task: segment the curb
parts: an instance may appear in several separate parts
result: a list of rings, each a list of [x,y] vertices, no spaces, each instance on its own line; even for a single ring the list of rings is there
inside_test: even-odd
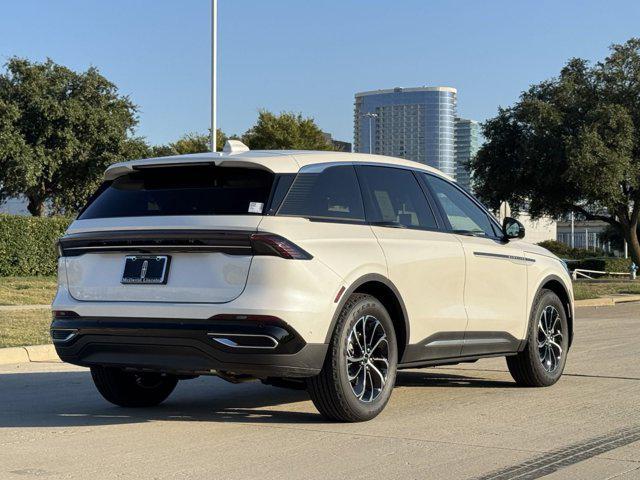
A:
[[[621,295],[617,296],[613,296],[594,298],[592,299],[578,300],[574,302],[575,307],[592,307],[609,306],[613,306],[620,303],[635,302],[640,301],[640,295]]]
[[[19,363],[42,362],[61,362],[52,344],[48,344],[46,345],[40,345],[17,347],[0,348],[0,365],[14,364]]]

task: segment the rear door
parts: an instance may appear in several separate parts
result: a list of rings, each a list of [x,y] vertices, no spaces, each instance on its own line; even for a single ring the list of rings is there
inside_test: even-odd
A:
[[[460,240],[454,236],[441,231],[437,214],[432,209],[415,175],[411,170],[377,166],[357,166],[357,171],[365,201],[367,217],[387,259],[389,277],[398,289],[406,306],[410,322],[410,344],[403,359],[404,363],[429,359],[459,356],[467,321],[463,299],[465,268],[464,254]]]
[[[257,230],[270,194],[275,175],[264,170],[206,165],[187,165],[181,166],[144,168],[105,182],[73,223],[61,243],[65,260],[70,294],[79,301],[191,302],[218,303],[231,301],[243,292],[252,258],[249,236]]]
[[[343,279],[354,280],[358,277],[367,273],[384,273],[384,257],[375,237],[366,222],[362,197],[353,165],[349,164],[323,163],[303,167],[296,177],[275,215],[266,216],[258,229],[278,233],[310,252]]]
[[[466,276],[464,292],[464,301],[469,320],[462,353],[464,355],[509,352],[517,348],[526,316],[527,272],[527,260],[519,243],[503,241],[497,224],[489,217],[488,213],[465,192],[454,184],[440,177],[426,173],[422,176],[431,189],[439,204],[453,236],[459,238],[464,248],[466,263]]]

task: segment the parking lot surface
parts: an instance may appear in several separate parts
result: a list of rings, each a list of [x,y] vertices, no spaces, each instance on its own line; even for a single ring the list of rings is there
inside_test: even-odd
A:
[[[501,358],[457,366],[400,372],[396,388],[385,411],[373,421],[357,424],[326,423],[318,414],[304,391],[291,391],[263,385],[256,382],[233,385],[209,376],[181,382],[170,399],[158,408],[140,410],[119,408],[106,403],[93,387],[88,370],[62,364],[36,363],[0,367],[0,479],[52,478],[77,479],[145,478],[164,479],[282,479],[286,478],[413,479],[640,479],[640,303],[577,310],[576,336],[563,378],[553,387],[541,389],[516,388]]]

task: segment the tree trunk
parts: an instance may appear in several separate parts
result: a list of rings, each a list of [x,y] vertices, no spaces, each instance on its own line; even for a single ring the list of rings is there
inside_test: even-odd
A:
[[[30,213],[34,216],[40,217],[44,215],[44,201],[38,198],[29,196],[28,199],[29,200],[27,208]]]
[[[636,226],[631,227],[625,224],[620,224],[623,230],[624,238],[626,239],[628,248],[628,252],[636,266],[640,266],[640,243]]]

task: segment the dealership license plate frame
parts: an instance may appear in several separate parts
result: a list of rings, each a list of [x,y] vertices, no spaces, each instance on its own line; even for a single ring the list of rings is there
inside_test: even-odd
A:
[[[166,285],[168,278],[169,269],[171,258],[169,255],[127,255],[124,259],[124,265],[121,279],[121,283],[127,285]]]

